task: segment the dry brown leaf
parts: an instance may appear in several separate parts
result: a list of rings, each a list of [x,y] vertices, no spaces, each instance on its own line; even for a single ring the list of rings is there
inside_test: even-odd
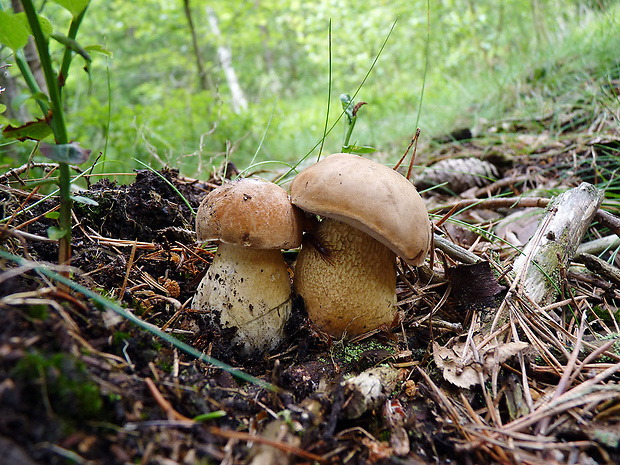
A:
[[[452,341],[443,347],[436,343],[433,344],[433,354],[436,365],[441,369],[446,380],[459,387],[468,389],[473,386],[479,384],[481,379],[479,373],[482,373],[482,379],[486,380],[493,368],[502,363],[526,348],[529,344],[522,342],[513,342],[495,345],[489,344],[479,350],[479,355],[482,363],[477,362],[472,358],[471,349],[463,364],[461,359],[465,346],[465,342],[459,341]],[[474,340],[480,339],[474,336]]]

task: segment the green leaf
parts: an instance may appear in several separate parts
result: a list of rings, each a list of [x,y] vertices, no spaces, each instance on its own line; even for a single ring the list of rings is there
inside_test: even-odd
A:
[[[54,2],[68,10],[72,14],[73,18],[81,14],[89,4],[89,0],[51,0]]]
[[[113,53],[110,51],[104,48],[102,45],[98,44],[93,44],[95,45],[85,46],[84,49],[88,52],[93,52],[101,54],[106,56],[109,58],[113,58]]]
[[[211,421],[215,419],[221,418],[226,416],[228,414],[224,411],[220,410],[216,411],[198,415],[194,417],[193,420],[199,422],[206,422]]]
[[[77,141],[69,144],[55,144],[41,143],[39,146],[39,150],[41,154],[50,159],[58,162],[72,164],[81,164],[88,160],[91,150],[82,148]]]
[[[48,38],[53,32],[53,27],[50,21],[45,17],[41,15],[37,15],[43,34]],[[19,13],[15,14],[15,17],[19,19],[27,29],[30,36],[32,31],[26,15],[23,11]]]
[[[45,217],[49,219],[53,219],[57,220],[59,218],[60,214],[58,211],[54,211],[46,214]]]
[[[21,93],[14,98],[11,102],[11,107],[17,111],[21,106],[25,102],[30,99],[41,100],[49,103],[49,99],[48,99],[47,95],[41,92],[37,92],[36,94]]]
[[[30,122],[18,127],[13,127],[12,125],[8,125],[3,129],[2,134],[5,137],[9,139],[16,139],[20,141],[31,140],[41,141],[53,133],[46,119],[38,119]]]
[[[4,110],[5,112],[7,107],[3,104],[0,104],[0,114],[4,112]]]
[[[348,146],[342,146],[342,152],[344,153],[361,154],[367,154],[374,153],[377,149],[373,147],[367,146],[346,145]]]
[[[10,14],[0,10],[0,42],[15,51],[16,51],[22,48],[27,44],[30,33],[28,26],[23,22],[23,15],[17,14]]]
[[[84,204],[94,206],[99,206],[98,202],[90,198],[82,196],[76,195],[71,195],[70,197],[73,201]]]
[[[54,240],[58,240],[66,236],[68,231],[57,227],[55,226],[49,226],[47,230],[47,234],[50,239]]]
[[[354,107],[352,98],[348,93],[344,93],[340,95],[341,103],[344,111],[347,117],[349,125],[351,124],[354,118],[353,111]]]

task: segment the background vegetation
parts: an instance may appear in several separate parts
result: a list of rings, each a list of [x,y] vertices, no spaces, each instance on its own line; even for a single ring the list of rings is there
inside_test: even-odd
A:
[[[617,45],[620,41],[615,1],[544,0],[476,1],[370,0],[362,3],[345,0],[299,1],[232,0],[227,2],[150,0],[136,2],[112,1],[90,3],[77,38],[82,45],[100,44],[114,55],[93,54],[90,74],[82,71],[77,56],[63,95],[70,138],[104,157],[96,169],[108,172],[129,172],[139,159],[157,168],[167,163],[189,176],[204,177],[228,155],[241,168],[246,167],[260,146],[259,160],[299,161],[321,138],[325,121],[331,69],[330,124],[334,124],[341,110],[339,94],[356,92],[388,36],[387,43],[357,98],[366,101],[353,137],[361,143],[378,147],[385,159],[394,160],[402,154],[417,125],[422,128],[422,142],[460,126],[474,128],[483,120],[497,120],[508,109],[537,113],[562,102],[545,99],[545,91],[557,96],[557,88],[582,87],[592,69],[618,78]],[[2,122],[22,123],[40,115],[33,101],[20,97],[26,90],[13,67],[4,79],[15,77],[13,91],[3,97],[14,99]],[[234,112],[229,85],[218,59],[218,46],[229,47],[239,83],[248,101],[247,109]],[[4,141],[0,163],[12,166],[23,163],[35,143],[17,144]],[[71,16],[57,4],[45,3],[41,7],[56,29],[66,32]],[[343,138],[340,124],[326,141],[325,152],[338,151]],[[14,62],[9,48],[0,51],[0,65]],[[209,6],[217,18],[221,35],[216,34],[209,21]],[[56,42],[51,53],[58,64],[64,48]],[[10,2],[4,0],[4,10],[11,11]],[[194,45],[189,17],[194,27]],[[419,105],[424,85],[423,106]]]

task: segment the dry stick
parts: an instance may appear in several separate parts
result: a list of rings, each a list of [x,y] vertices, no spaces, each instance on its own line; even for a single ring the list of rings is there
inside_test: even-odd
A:
[[[181,414],[174,409],[170,403],[166,400],[158,389],[155,384],[151,379],[147,377],[145,381],[153,397],[162,409],[167,414],[169,418],[176,420],[188,422],[188,425],[192,425],[195,424],[195,421]]]
[[[514,185],[514,184],[526,181],[530,179],[530,175],[522,175],[520,176],[506,177],[476,190],[473,195],[473,196],[477,198],[484,194],[490,195],[493,190],[500,189],[504,187]]]
[[[417,145],[420,133],[420,128],[417,128],[414,138],[415,143],[407,173],[406,178],[408,180],[410,180],[411,175],[413,166],[414,165],[417,149]]]
[[[533,207],[544,208],[550,203],[551,199],[539,197],[500,197],[502,198],[479,199],[467,199],[452,203],[447,204],[429,209],[429,213],[439,213],[450,210],[456,206],[457,209],[463,209],[469,207],[483,208],[487,209],[500,208],[516,208]]]
[[[598,210],[595,216],[598,222],[607,227],[613,231],[620,237],[620,219],[608,212],[604,210]]]
[[[9,177],[14,176],[17,180],[23,184],[23,180],[17,176],[33,168],[54,169],[58,168],[58,163],[47,163],[29,162],[19,167],[13,168],[9,171],[1,175],[0,176],[0,182],[8,181]],[[73,165],[68,166],[81,174],[81,170],[77,166]]]
[[[132,248],[131,251],[124,280],[119,295],[119,300],[122,301],[126,288],[130,273],[134,261],[137,244],[137,239],[136,239]]]
[[[403,156],[401,158],[393,168],[393,170],[397,170],[400,166],[406,157],[409,151],[413,145],[417,140],[420,134],[420,130],[421,129],[417,128],[416,132],[405,152]],[[412,162],[411,160],[410,167],[413,163],[413,161],[415,157],[415,152],[412,158]]]
[[[304,450],[287,444],[258,435],[239,431],[225,430],[215,427],[210,427],[208,431],[212,434],[231,439],[243,440],[243,441],[259,443],[271,446],[279,449],[285,452],[293,454],[303,458],[320,462],[324,462],[326,459],[318,455],[308,452]]]

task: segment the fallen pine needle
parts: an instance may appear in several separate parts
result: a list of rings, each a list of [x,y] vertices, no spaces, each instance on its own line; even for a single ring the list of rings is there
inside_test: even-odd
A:
[[[215,435],[221,436],[221,437],[259,443],[274,447],[286,452],[308,459],[320,462],[325,461],[325,458],[296,447],[258,435],[238,431],[226,430],[216,427],[210,427],[209,432]]]

